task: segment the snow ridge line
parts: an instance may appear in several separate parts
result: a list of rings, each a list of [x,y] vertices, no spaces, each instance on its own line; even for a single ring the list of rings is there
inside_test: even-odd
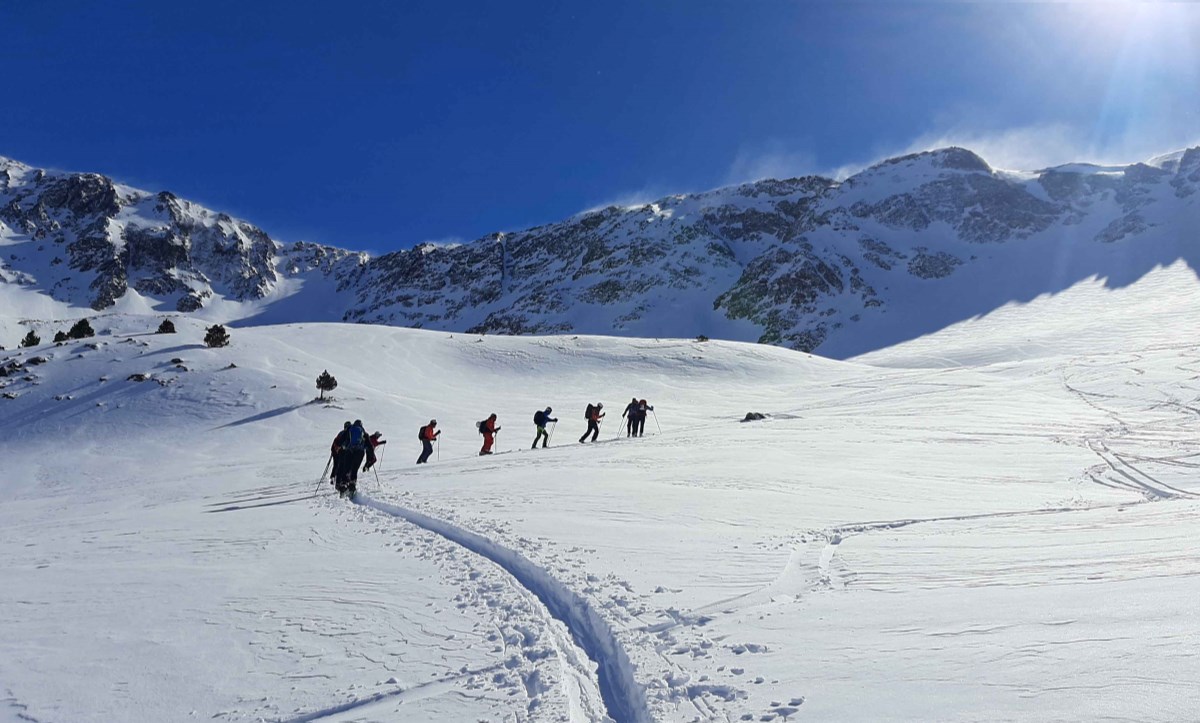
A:
[[[597,666],[598,686],[608,714],[616,723],[652,723],[643,687],[635,681],[633,664],[611,628],[589,602],[521,554],[483,536],[434,517],[406,508],[372,499],[359,492],[354,501],[358,504],[404,520],[442,536],[455,543],[494,562],[510,574],[545,606],[552,616],[566,626],[576,643]]]

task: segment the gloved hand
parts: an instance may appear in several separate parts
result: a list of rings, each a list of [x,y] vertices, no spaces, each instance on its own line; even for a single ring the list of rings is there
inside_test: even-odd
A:
[[[373,462],[367,462],[364,466],[362,471],[365,472],[369,471],[373,465]]]

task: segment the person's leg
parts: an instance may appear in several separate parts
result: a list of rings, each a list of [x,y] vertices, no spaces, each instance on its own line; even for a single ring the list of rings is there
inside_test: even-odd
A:
[[[357,475],[363,461],[366,452],[362,450],[355,450],[350,457],[350,468],[348,472],[347,490],[352,492],[356,490]]]
[[[343,449],[339,451],[337,459],[338,473],[335,484],[335,488],[340,492],[344,491],[349,481],[350,450]]]

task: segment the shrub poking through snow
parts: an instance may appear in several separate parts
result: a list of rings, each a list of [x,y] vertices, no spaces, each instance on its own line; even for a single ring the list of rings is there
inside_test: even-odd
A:
[[[329,374],[327,370],[324,370],[322,374],[317,377],[316,381],[316,385],[320,392],[320,398],[324,399],[324,392],[331,391],[336,388],[338,384],[336,378]]]
[[[172,321],[168,319],[164,319],[160,324],[156,332],[158,334],[172,334],[177,332]]]
[[[696,341],[699,342],[705,342],[709,341],[709,337],[705,335],[701,334],[696,337]]]
[[[60,330],[55,335],[53,341],[56,343],[63,343],[69,339],[68,335],[64,332]]]
[[[91,326],[87,319],[80,319],[70,329],[67,334],[68,338],[73,339],[81,339],[94,336],[95,332]]]
[[[20,346],[24,348],[33,347],[39,345],[41,341],[40,337],[31,329],[21,341]]]
[[[223,347],[228,345],[230,341],[230,337],[223,325],[217,324],[206,330],[206,334],[204,340],[205,345],[211,348]]]

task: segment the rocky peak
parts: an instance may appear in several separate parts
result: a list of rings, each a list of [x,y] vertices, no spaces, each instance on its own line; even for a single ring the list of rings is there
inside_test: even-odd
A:
[[[1064,260],[1101,259],[1078,274],[1103,276],[1127,268],[1134,243],[1152,243],[1161,229],[1193,228],[1200,211],[1185,200],[1200,187],[1200,147],[1127,167],[1069,165],[1027,174],[996,171],[969,149],[950,147],[888,159],[841,182],[815,176],[764,180],[696,194],[676,194],[633,207],[610,206],[525,230],[492,233],[463,245],[422,244],[378,257],[314,244],[279,245],[258,227],[162,191],[154,195],[121,186],[98,174],[44,174],[12,162],[0,163],[0,243],[6,244],[0,279],[35,284],[59,299],[106,309],[132,289],[161,307],[194,312],[218,297],[234,302],[271,299],[285,289],[299,297],[286,305],[293,321],[327,318],[480,333],[612,333],[647,336],[706,336],[753,340],[811,351],[899,323],[931,330],[991,307],[959,307],[958,298],[978,298],[979,265],[1010,257],[1045,258],[1062,281]],[[1027,293],[1026,279],[1044,272],[1035,264],[1017,275],[1006,269],[991,292],[999,305]],[[948,291],[963,283],[974,285],[963,294]],[[903,320],[916,309],[929,319]]]

